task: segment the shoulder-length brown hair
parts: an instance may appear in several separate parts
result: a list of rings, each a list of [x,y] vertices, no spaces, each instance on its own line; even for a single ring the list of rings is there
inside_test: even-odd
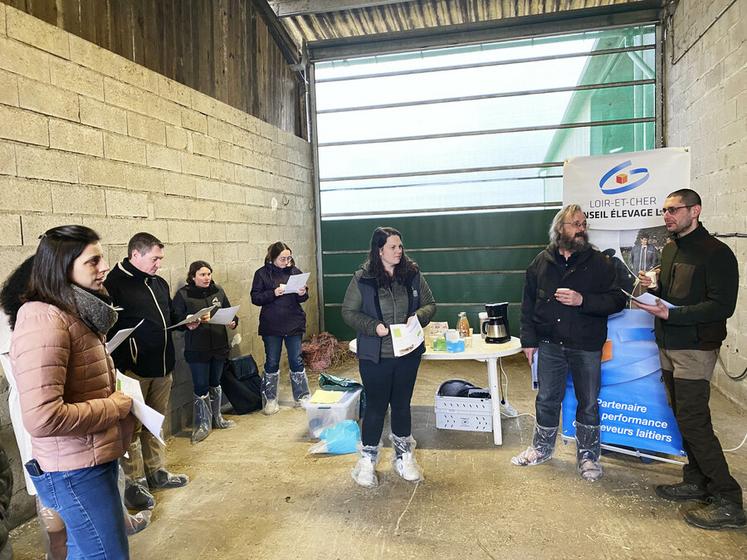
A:
[[[83,225],[67,225],[53,228],[45,232],[42,236],[34,258],[28,289],[24,297],[24,301],[39,301],[54,305],[62,310],[70,313],[77,314],[77,308],[73,294],[71,276],[74,262],[83,252],[88,245],[100,241],[100,236],[93,230]]]
[[[396,236],[402,238],[402,234],[394,228],[388,227],[377,227],[373,232],[370,243],[370,249],[367,261],[363,264],[363,268],[372,276],[376,278],[379,286],[389,286],[394,278],[404,285],[406,278],[418,271],[418,267],[416,263],[407,257],[403,248],[402,256],[399,263],[394,268],[394,273],[391,277],[385,269],[380,256],[380,251],[387,241],[389,237]]]
[[[186,280],[188,284],[194,285],[194,281],[197,271],[204,267],[209,269],[212,274],[213,269],[208,262],[202,260],[198,260],[191,263],[188,270],[188,274]]]

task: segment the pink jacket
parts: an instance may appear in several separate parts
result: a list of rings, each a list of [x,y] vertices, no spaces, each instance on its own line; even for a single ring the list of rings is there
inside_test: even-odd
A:
[[[44,471],[65,471],[102,464],[120,458],[128,447],[132,433],[133,421],[132,414],[121,420],[118,407],[109,397],[115,389],[115,369],[111,358],[105,351],[104,337],[95,333],[76,316],[71,315],[50,304],[39,302],[28,302],[21,307],[12,337],[10,354],[19,393],[23,423],[31,436],[33,456]]]

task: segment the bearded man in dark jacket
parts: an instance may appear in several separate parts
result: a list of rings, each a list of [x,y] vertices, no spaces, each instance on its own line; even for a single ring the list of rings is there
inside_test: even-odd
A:
[[[539,389],[536,401],[536,421],[532,445],[511,460],[517,466],[539,465],[553,456],[567,374],[571,370],[578,405],[576,415],[577,470],[585,480],[596,481],[603,475],[600,460],[600,420],[597,400],[601,384],[601,352],[606,339],[608,316],[622,310],[626,301],[625,294],[615,286],[615,271],[610,259],[589,244],[585,214],[578,205],[570,204],[558,212],[550,226],[550,245],[536,257],[527,269],[521,314],[521,341],[523,350],[531,366],[536,354]]]

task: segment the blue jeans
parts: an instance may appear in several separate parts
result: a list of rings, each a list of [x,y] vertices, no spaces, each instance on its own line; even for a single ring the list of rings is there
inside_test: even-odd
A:
[[[65,523],[67,533],[68,559],[103,560],[120,560],[129,558],[128,545],[124,522],[123,508],[117,484],[118,470],[117,460],[105,464],[67,471],[47,472],[39,476],[31,476],[42,504],[58,512]]]
[[[220,385],[223,370],[225,363],[225,359],[221,358],[211,358],[210,362],[188,362],[191,371],[194,389],[194,394],[198,396],[203,396],[208,394],[210,387],[216,387]]]
[[[274,373],[279,371],[280,360],[283,341],[285,341],[286,351],[287,349],[289,367],[291,372],[300,372],[305,370],[301,354],[301,345],[302,335],[284,336],[266,336],[262,337],[264,343],[265,353],[265,360],[264,369],[265,373]]]
[[[547,428],[558,427],[562,401],[565,393],[567,375],[570,370],[578,403],[576,414],[576,422],[592,426],[599,426],[598,396],[601,384],[601,351],[588,351],[568,348],[563,345],[540,342],[537,368],[539,388],[535,406],[537,424]]]

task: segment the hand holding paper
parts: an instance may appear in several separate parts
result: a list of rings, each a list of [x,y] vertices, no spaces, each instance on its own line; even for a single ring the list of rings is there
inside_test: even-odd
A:
[[[122,374],[121,372],[117,371],[116,383],[117,389],[132,398],[132,407],[131,411],[136,418],[142,423],[144,427],[154,435],[158,441],[165,445],[161,435],[161,431],[165,416],[145,404],[144,399],[140,385],[138,381]]]
[[[193,314],[189,315],[183,320],[178,323],[167,328],[166,331],[180,326],[189,324],[190,323],[194,323],[201,319],[204,315],[208,314],[209,315],[216,306],[212,304],[212,306],[204,308],[200,310]]]
[[[393,346],[394,353],[396,357],[400,357],[410,353],[421,345],[424,341],[424,333],[417,316],[410,317],[406,324],[394,324],[390,325],[390,330]]]
[[[232,322],[238,311],[240,306],[234,306],[232,307],[224,308],[217,310],[215,314],[212,316],[208,322],[212,324],[228,325]]]
[[[289,276],[288,281],[286,285],[284,290],[284,294],[295,293],[299,293],[300,289],[305,288],[311,273],[300,273],[302,274],[293,275]]]
[[[625,294],[629,296],[634,302],[645,305],[650,306],[656,306],[659,300],[665,307],[669,309],[678,307],[663,299],[658,298],[654,295],[648,292],[644,292],[638,296],[634,296],[628,292],[624,290],[622,290]]]

